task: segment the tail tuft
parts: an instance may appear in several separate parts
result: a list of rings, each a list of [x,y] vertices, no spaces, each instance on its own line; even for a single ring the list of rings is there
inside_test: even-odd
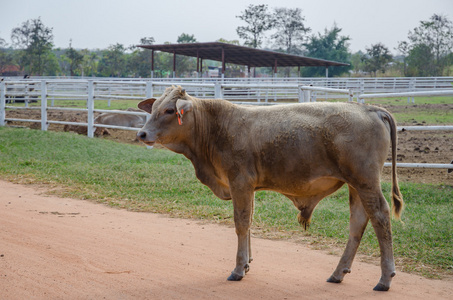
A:
[[[404,202],[402,196],[402,195],[397,184],[395,184],[393,185],[392,196],[392,210],[394,215],[397,220],[400,220],[404,207]]]

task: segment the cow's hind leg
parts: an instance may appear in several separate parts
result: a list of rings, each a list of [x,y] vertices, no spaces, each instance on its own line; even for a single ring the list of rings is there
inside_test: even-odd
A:
[[[247,273],[250,269],[250,265],[249,265],[253,260],[252,256],[251,243],[251,231],[249,227],[247,238],[248,242],[248,253],[249,255],[248,264],[246,264],[245,269],[245,273]],[[252,199],[252,207],[251,218],[251,222],[253,221],[254,207],[254,199]]]
[[[333,283],[340,283],[343,279],[346,274],[351,272],[351,266],[355,256],[361,240],[365,229],[369,219],[367,214],[361,202],[356,190],[349,185],[350,218],[350,229],[348,242],[345,250],[336,269],[327,281]]]
[[[246,273],[250,270],[250,266],[249,264],[253,261],[251,247],[251,230],[249,229],[247,237],[248,245],[248,251],[249,257],[248,262],[245,267],[245,273]]]
[[[228,278],[229,281],[238,281],[242,279],[249,270],[249,264],[251,260],[250,253],[250,227],[252,219],[254,195],[253,191],[248,192],[238,191],[236,193],[232,192],[234,211],[234,219],[236,232],[238,239],[238,246],[236,260],[236,267]]]
[[[390,216],[390,209],[388,204],[383,195],[379,185],[374,191],[368,190],[358,190],[363,205],[371,221],[379,243],[381,259],[381,277],[379,283],[375,286],[374,290],[379,291],[385,291],[389,290],[392,279],[396,274],[393,253],[392,238]]]

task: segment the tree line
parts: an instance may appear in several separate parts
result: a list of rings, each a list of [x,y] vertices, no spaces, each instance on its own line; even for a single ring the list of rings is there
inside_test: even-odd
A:
[[[236,29],[239,38],[243,40],[246,46],[347,63],[351,66],[329,68],[329,76],[449,76],[453,71],[453,22],[443,15],[434,14],[429,20],[421,21],[419,26],[408,32],[407,40],[399,42],[397,49],[399,55],[393,56],[389,48],[382,43],[378,42],[367,47],[362,51],[352,53],[349,48],[350,37],[342,34],[342,29],[335,24],[330,28],[326,28],[323,33],[311,33],[300,8],[270,8],[266,5],[250,5],[237,17],[245,23]],[[7,45],[4,39],[0,38],[0,74],[5,74],[14,66],[23,74],[42,76],[86,76],[109,77],[151,77],[151,51],[133,46],[128,47],[120,43],[112,44],[106,49],[74,49],[70,42],[68,48],[53,48],[53,29],[44,25],[40,18],[25,21],[11,31],[11,45]],[[157,52],[154,58],[155,77],[167,77],[172,74],[173,64],[173,54]],[[177,56],[177,77],[191,77],[196,69],[196,58]],[[300,73],[296,68],[279,68],[279,76],[325,76],[325,68],[310,67],[302,69]],[[231,77],[243,75],[245,67],[227,64],[226,76]],[[193,43],[197,41],[194,35],[183,33],[177,39],[177,43]],[[271,68],[258,68],[258,76],[272,76]],[[137,44],[148,45],[155,43],[154,37],[143,37]],[[209,66],[218,67],[220,62],[204,61],[203,69],[207,70]],[[216,41],[240,45],[239,40],[228,41],[220,39]]]

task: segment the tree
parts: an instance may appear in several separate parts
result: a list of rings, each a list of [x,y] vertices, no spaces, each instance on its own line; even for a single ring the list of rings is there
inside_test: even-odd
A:
[[[218,42],[230,44],[240,46],[240,44],[239,40],[227,40],[223,38],[219,38],[219,39],[215,41]]]
[[[189,74],[191,70],[192,71],[196,70],[196,61],[194,58],[181,55],[176,56],[176,66],[177,64],[176,72],[180,73],[179,74],[178,77],[183,77],[183,74]],[[177,39],[177,43],[195,43],[197,42],[196,38],[192,35],[184,33],[182,33]]]
[[[307,50],[306,56],[316,58],[346,63],[350,63],[350,57],[348,41],[351,39],[346,36],[341,36],[339,35],[342,29],[338,28],[335,23],[331,30],[325,29],[324,36],[320,33],[317,35],[312,35],[307,43],[303,43]],[[304,76],[325,76],[325,67],[309,67],[302,70]],[[350,70],[352,66],[343,66],[339,67],[329,67],[329,77],[338,76]]]
[[[102,51],[102,57],[99,62],[98,69],[101,76],[110,77],[121,77],[125,75],[126,67],[125,47],[121,44],[118,43],[114,45],[110,45],[107,50]]]
[[[272,16],[268,11],[268,5],[255,5],[251,4],[242,13],[242,15],[235,17],[239,18],[247,23],[247,26],[239,26],[236,30],[240,38],[245,39],[245,45],[249,46],[253,48],[258,48],[261,46],[264,32],[270,30],[273,26],[273,20]]]
[[[140,41],[140,45],[152,45],[155,41],[156,40],[152,37],[143,37],[145,38],[141,38]]]
[[[93,51],[89,51],[88,49],[84,49],[79,52],[83,55],[82,63],[81,61],[81,66],[82,76],[95,76],[97,69],[99,58],[98,53]]]
[[[397,50],[401,53],[403,70],[403,74],[404,76],[408,76],[407,73],[407,59],[409,51],[409,44],[405,41],[401,42],[399,42],[398,47],[395,49]]]
[[[46,27],[42,22],[40,18],[37,19],[27,20],[19,27],[13,29],[11,35],[11,39],[15,47],[21,48],[19,61],[20,61],[22,67],[30,74],[42,75],[46,64],[46,60],[50,58],[49,54],[51,51],[53,44],[53,39],[52,28]]]
[[[306,34],[312,30],[310,28],[305,26],[304,23],[305,19],[302,15],[302,10],[299,8],[292,9],[286,8],[274,8],[274,28],[278,30],[271,36],[275,41],[276,46],[284,49],[285,52],[289,54],[297,54],[301,52],[300,47],[306,38]]]
[[[77,72],[78,74],[79,75],[81,74],[76,71],[80,70],[81,72],[81,65],[83,61],[84,56],[76,50],[72,48],[71,41],[69,47],[65,54],[69,61],[69,68],[70,76],[75,76]]]
[[[436,67],[433,63],[435,60],[435,56],[432,50],[428,45],[424,44],[416,45],[409,50],[409,54],[407,58],[407,76],[418,76],[422,77],[435,76],[436,72]]]
[[[422,76],[421,74],[427,74],[425,76],[442,76],[445,69],[449,64],[448,55],[452,52],[453,46],[453,22],[443,15],[434,14],[428,21],[420,21],[420,25],[408,33],[409,42],[400,42],[398,48],[404,55],[407,55],[407,69],[411,76]],[[422,66],[418,63],[417,60],[422,60],[429,65]],[[426,60],[430,57],[430,61]]]
[[[47,53],[46,51],[45,57],[44,59],[45,63],[43,67],[42,74],[44,76],[56,76],[60,74],[61,70],[59,65],[57,56],[52,51],[48,51]]]
[[[363,61],[363,56],[366,54],[359,50],[359,51],[351,55],[351,60],[352,69],[355,74],[359,74],[363,71],[365,70],[365,65]]]
[[[392,56],[389,50],[386,46],[381,43],[376,43],[378,44],[372,45],[366,49],[367,53],[361,58],[364,63],[365,71],[374,73],[374,76],[376,76],[377,71],[382,71],[380,72],[385,73],[386,66],[392,61]]]
[[[194,35],[190,35],[185,33],[182,33],[177,39],[177,43],[181,44],[182,43],[196,43],[197,41]]]
[[[7,70],[10,66],[14,64],[13,56],[12,51],[11,49],[7,49],[6,47],[7,45],[4,39],[0,38],[0,74]]]

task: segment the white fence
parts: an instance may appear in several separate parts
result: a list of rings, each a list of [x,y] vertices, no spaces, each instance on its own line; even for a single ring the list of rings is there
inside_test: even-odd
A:
[[[76,86],[84,82],[85,86],[88,80],[93,80],[99,85],[97,93],[102,90],[105,95],[115,96],[115,92],[121,91],[127,95],[145,94],[145,85],[149,82],[153,83],[151,95],[159,96],[166,86],[177,83],[182,85],[191,92],[196,92],[197,97],[214,97],[240,101],[257,100],[261,102],[282,100],[299,99],[298,86],[311,86],[334,89],[351,90],[357,95],[368,93],[394,93],[449,89],[453,89],[453,77],[423,77],[367,78],[300,78],[296,77],[284,78],[267,77],[269,78],[156,78],[149,79],[133,78],[128,79],[120,78],[102,78],[66,79],[44,78],[49,84],[49,92],[53,92],[57,84],[61,88],[65,81],[68,89],[73,84],[76,91]],[[336,98],[348,98],[348,94],[328,94],[319,91],[312,93],[311,97]],[[17,78],[4,78],[8,82],[25,82]],[[253,88],[239,88],[245,85]],[[223,85],[221,89],[215,88]]]
[[[351,86],[355,82],[361,85],[357,91],[357,101],[361,102],[366,98],[436,96],[453,95],[452,83],[453,77],[443,77],[441,78],[424,78],[398,79],[380,81],[372,79],[376,85],[365,92],[377,90],[382,91],[402,89],[403,83],[412,83],[405,93],[390,93],[368,94],[363,93],[366,81],[368,85],[370,80],[361,79],[345,81],[337,81],[338,85],[334,87],[316,86],[300,84],[301,80],[268,80],[254,81],[250,80],[198,81],[189,81],[181,79],[178,83],[165,80],[155,81],[130,80],[126,81],[114,80],[102,80],[98,81],[90,80],[21,80],[17,81],[7,80],[0,81],[0,126],[5,126],[6,122],[40,122],[42,130],[47,130],[49,124],[78,125],[87,127],[87,135],[93,138],[95,127],[111,128],[136,131],[141,128],[135,128],[98,124],[94,124],[94,112],[101,113],[105,112],[127,114],[146,115],[145,113],[113,110],[94,109],[94,100],[108,100],[110,107],[110,101],[119,99],[126,100],[140,100],[161,95],[165,88],[172,85],[182,85],[191,95],[201,98],[222,98],[241,104],[258,104],[262,105],[283,104],[289,100],[301,102],[316,101],[317,93],[324,93],[326,97],[347,97],[349,101],[353,100],[355,90]],[[48,120],[47,115],[48,110],[65,110],[87,112],[88,116],[86,123]],[[41,120],[7,118],[7,109],[39,109],[41,113]],[[55,100],[82,100],[86,101],[86,108],[54,107]],[[453,126],[399,126],[397,130],[453,130]],[[447,168],[451,171],[453,164],[407,164],[397,163],[398,167]],[[336,81],[315,78],[310,81],[331,85]],[[416,89],[424,89],[428,87],[436,87],[436,91],[412,91]],[[6,105],[13,102],[24,102],[24,107]],[[40,100],[40,107],[29,107],[29,104]],[[341,82],[346,83],[343,87],[338,86]],[[392,87],[388,86],[389,82],[393,82]],[[48,99],[51,104],[48,108]]]

